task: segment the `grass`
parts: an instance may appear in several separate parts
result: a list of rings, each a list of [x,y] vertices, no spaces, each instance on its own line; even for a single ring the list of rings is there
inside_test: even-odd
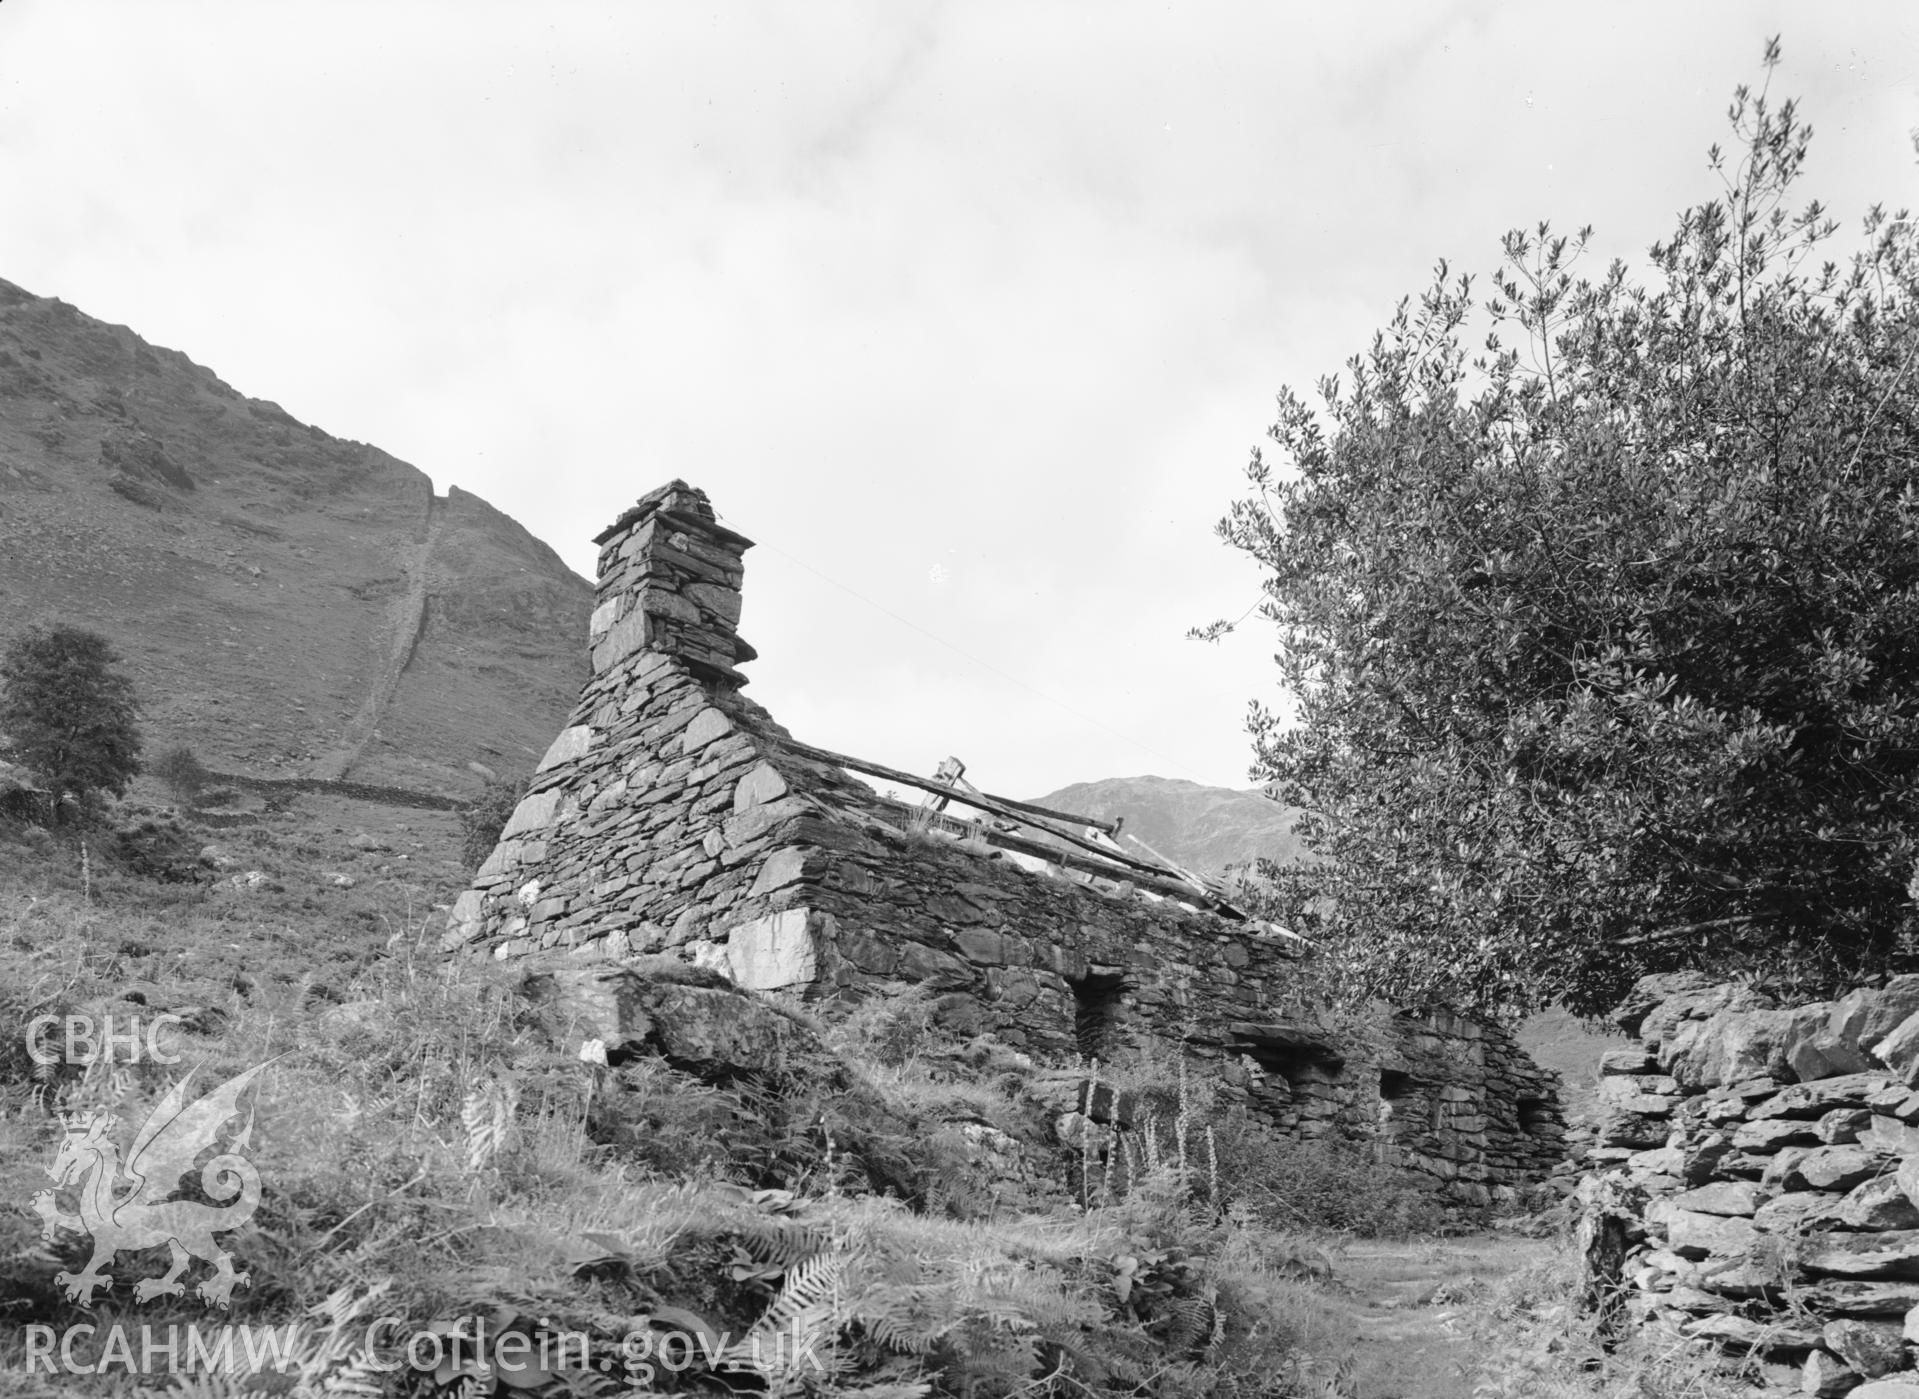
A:
[[[368,816],[301,799],[301,809],[212,835],[225,867],[199,882],[157,883],[102,853],[15,827],[0,830],[0,991],[10,1021],[46,1007],[94,1016],[187,1011],[171,1042],[203,1088],[265,1061],[247,1152],[266,1186],[256,1215],[224,1240],[252,1276],[220,1321],[281,1331],[293,1346],[282,1375],[207,1382],[205,1393],[312,1392],[354,1376],[398,1394],[407,1376],[368,1376],[348,1336],[372,1311],[401,1317],[419,1335],[460,1316],[591,1338],[599,1355],[668,1327],[742,1340],[797,1325],[825,1360],[803,1375],[762,1367],[744,1382],[791,1393],[1321,1394],[1328,1370],[1316,1351],[1330,1316],[1296,1266],[1298,1247],[1250,1212],[1216,1209],[1180,1162],[1163,1161],[1090,1211],[1035,1172],[1008,1171],[1004,1149],[1033,1164],[1045,1117],[1036,1097],[1047,1072],[1005,1045],[938,1040],[922,997],[908,995],[834,1019],[793,1012],[819,1060],[788,1065],[777,1102],[753,1086],[706,1081],[651,1057],[608,1068],[561,1055],[545,1042],[516,987],[522,968],[438,955],[432,912],[461,882],[451,820],[413,811],[364,835]],[[191,1298],[133,1303],[127,1283],[161,1270],[159,1254],[121,1256],[118,1283],[82,1315],[57,1292],[52,1275],[84,1262],[84,1237],[42,1242],[37,1217],[0,1213],[0,1366],[19,1379],[26,1327],[207,1325],[210,1314]],[[57,1131],[46,1109],[103,1108],[141,1122],[182,1070],[148,1062],[47,1070],[0,1054],[0,1197],[23,1204],[40,1188]],[[138,1393],[137,1375],[34,1379],[88,1393]],[[607,1373],[554,1371],[543,1387],[553,1393],[606,1391]],[[654,1376],[665,1389],[692,1390],[704,1370]],[[265,882],[236,889],[231,876],[257,868]]]
[[[546,1041],[517,986],[523,968],[438,954],[435,910],[463,883],[454,818],[302,797],[291,810],[209,836],[229,865],[196,883],[156,883],[99,840],[82,866],[77,845],[9,826],[0,838],[0,1008],[10,1023],[44,1007],[89,1014],[182,1013],[174,1043],[203,1087],[267,1060],[248,1151],[267,1187],[253,1220],[224,1239],[252,1276],[221,1320],[272,1331],[285,1353],[279,1374],[239,1373],[165,1393],[424,1393],[418,1374],[370,1372],[362,1345],[369,1316],[403,1317],[402,1337],[477,1315],[514,1334],[583,1336],[614,1371],[554,1366],[512,1393],[602,1394],[651,1363],[657,1392],[701,1392],[718,1380],[707,1362],[676,1372],[634,1355],[672,1333],[737,1344],[797,1334],[822,1360],[797,1371],[768,1346],[731,1383],[764,1392],[822,1395],[1252,1395],[1342,1398],[1731,1394],[1693,1352],[1604,1353],[1580,1331],[1552,1242],[1439,1238],[1442,1217],[1402,1177],[1361,1154],[1278,1143],[1255,1122],[1220,1111],[1170,1056],[1099,1068],[1148,1110],[1124,1141],[1096,1129],[1089,1159],[1065,1159],[1048,1124],[1073,1103],[1081,1070],[1044,1066],[991,1039],[942,1039],[924,993],[907,993],[837,1013],[788,1007],[799,1055],[768,1082],[719,1082],[645,1055],[610,1069],[562,1054]],[[159,1271],[159,1254],[121,1256],[119,1285],[83,1315],[57,1293],[52,1274],[83,1262],[82,1238],[42,1243],[36,1216],[0,1211],[0,1367],[17,1394],[26,1326],[210,1324],[197,1301],[132,1302],[128,1281]],[[0,1198],[23,1204],[40,1188],[57,1131],[46,1108],[105,1107],[139,1122],[182,1070],[148,1063],[41,1070],[0,1044]],[[139,1375],[33,1378],[41,1393],[141,1394]],[[268,877],[257,889],[228,882],[254,868]]]

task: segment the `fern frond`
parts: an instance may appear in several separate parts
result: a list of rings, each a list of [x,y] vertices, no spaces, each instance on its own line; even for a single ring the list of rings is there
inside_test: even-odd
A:
[[[466,1132],[468,1171],[478,1172],[503,1151],[510,1134],[518,1101],[518,1086],[512,1079],[490,1078],[476,1085],[468,1092],[462,1106],[462,1122]]]
[[[805,1312],[824,1307],[837,1310],[843,1296],[844,1259],[838,1256],[818,1255],[804,1261],[788,1271],[779,1294],[756,1324],[754,1329],[779,1332]]]
[[[1191,1350],[1213,1334],[1215,1326],[1215,1304],[1211,1296],[1173,1298],[1168,1311],[1165,1334],[1168,1345],[1179,1351]]]

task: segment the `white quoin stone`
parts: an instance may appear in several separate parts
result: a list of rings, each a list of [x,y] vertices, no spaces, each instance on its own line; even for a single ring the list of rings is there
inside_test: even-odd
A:
[[[799,847],[785,847],[774,852],[767,858],[749,892],[749,898],[769,894],[802,878],[806,851]]]
[[[448,914],[445,932],[441,944],[442,950],[450,950],[466,943],[482,931],[484,899],[482,892],[476,889],[469,889],[458,897]]]
[[[561,799],[561,793],[554,789],[528,795],[519,803],[502,832],[502,839],[542,829],[551,824]]]
[[[562,730],[549,747],[538,766],[538,771],[545,771],[559,764],[575,760],[585,755],[592,747],[597,736],[593,727],[585,725],[575,725]]]
[[[734,807],[735,812],[743,812],[754,806],[775,800],[787,793],[788,785],[782,776],[769,764],[762,761],[742,777],[735,788]]]
[[[483,883],[508,874],[519,864],[523,843],[518,839],[500,841],[474,876],[476,883]]]
[[[589,639],[595,641],[615,624],[621,614],[624,598],[619,594],[600,602],[591,615],[589,626]]]
[[[733,724],[724,713],[717,709],[709,707],[701,711],[688,725],[683,734],[681,750],[683,755],[692,755],[734,730]]]
[[[727,972],[737,984],[750,989],[778,989],[811,983],[818,975],[818,952],[808,925],[808,909],[795,908],[757,918],[732,928],[726,946]]]

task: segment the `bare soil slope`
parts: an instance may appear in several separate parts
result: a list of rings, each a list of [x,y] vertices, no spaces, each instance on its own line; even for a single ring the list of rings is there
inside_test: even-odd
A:
[[[211,765],[261,775],[342,776],[463,796],[479,786],[474,760],[502,771],[530,766],[562,724],[583,679],[591,587],[536,538],[478,498],[456,489],[439,498],[426,474],[367,444],[336,439],[265,401],[245,397],[185,356],[0,280],[0,638],[33,621],[66,620],[106,633],[125,655],[140,691],[151,748],[187,742]]]

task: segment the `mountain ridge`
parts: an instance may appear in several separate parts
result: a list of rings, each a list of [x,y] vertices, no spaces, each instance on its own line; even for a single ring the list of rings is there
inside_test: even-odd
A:
[[[1298,812],[1266,797],[1259,791],[1212,787],[1186,779],[1143,775],[1070,784],[1033,800],[1038,804],[1103,820],[1124,818],[1122,839],[1129,833],[1153,847],[1159,854],[1197,872],[1216,875],[1260,857],[1289,865],[1308,859],[1295,828]]]
[[[584,635],[594,590],[553,549],[488,502],[454,485],[440,496],[427,473],[379,449],[302,424],[273,401],[246,397],[185,355],[0,279],[0,609],[8,630],[58,618],[102,632],[118,647],[139,690],[149,751],[186,743],[211,764],[264,776],[346,778],[458,796],[472,793],[487,772],[529,769],[563,722],[586,674]]]

